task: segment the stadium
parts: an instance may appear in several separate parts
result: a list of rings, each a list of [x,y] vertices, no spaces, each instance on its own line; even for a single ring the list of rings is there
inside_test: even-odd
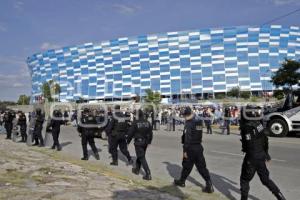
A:
[[[267,26],[244,26],[195,30],[144,35],[133,37],[125,37],[97,43],[87,43],[80,45],[71,46],[34,54],[26,60],[32,77],[32,96],[34,102],[42,95],[41,87],[44,82],[52,80],[59,83],[61,90],[59,97],[60,101],[73,101],[82,98],[88,100],[100,100],[129,99],[135,96],[144,96],[146,88],[160,92],[164,97],[172,99],[184,94],[189,95],[193,98],[205,98],[220,93],[226,93],[233,87],[239,86],[243,91],[251,91],[254,95],[266,91],[272,91],[274,88],[270,81],[272,75],[286,58],[296,60],[300,60],[300,27],[287,27],[279,25],[269,25]]]

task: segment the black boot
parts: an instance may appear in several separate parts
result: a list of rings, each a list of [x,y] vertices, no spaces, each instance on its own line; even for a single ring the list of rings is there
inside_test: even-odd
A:
[[[132,173],[137,174],[135,175],[139,175],[140,169],[141,168],[136,167],[134,168],[132,168]]]
[[[275,195],[277,199],[278,200],[286,200],[286,199],[280,191],[279,193],[275,194]]]
[[[51,149],[55,149],[55,144],[53,144],[51,148]]]
[[[241,198],[241,200],[248,200],[248,195],[242,195]]]
[[[31,146],[38,146],[39,144],[40,143],[36,142]]]
[[[57,151],[61,151],[62,149],[63,148],[59,145],[57,145]]]
[[[133,165],[133,160],[131,158],[128,160],[128,164],[126,165]]]
[[[85,157],[85,156],[80,159],[83,160],[87,161],[88,159],[88,157]]]
[[[95,159],[98,160],[100,160],[100,157],[98,153],[93,154],[95,155]]]
[[[174,180],[174,185],[181,187],[185,187],[185,181],[183,181],[179,179],[175,180],[177,179]]]
[[[110,165],[117,166],[118,166],[118,161],[117,160],[113,160],[110,164]]]
[[[213,185],[212,185],[211,181],[207,181],[209,182],[206,182],[206,186],[202,191],[206,193],[213,193],[214,191]]]
[[[150,172],[146,172],[145,176],[143,176],[144,181],[145,180],[149,180],[147,181],[152,180],[151,173]]]

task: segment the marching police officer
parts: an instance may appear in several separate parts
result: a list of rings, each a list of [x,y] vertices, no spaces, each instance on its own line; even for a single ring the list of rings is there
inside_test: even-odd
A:
[[[27,119],[25,114],[22,111],[20,112],[19,113],[18,125],[20,126],[21,138],[22,136],[21,142],[26,142],[27,140]]]
[[[266,162],[270,162],[271,158],[268,152],[268,139],[264,132],[264,128],[261,119],[261,109],[255,106],[247,105],[245,110],[243,107],[241,110],[241,119],[240,126],[242,147],[242,151],[246,154],[243,161],[241,174],[240,178],[241,196],[241,200],[248,200],[248,193],[250,188],[249,183],[254,176],[256,172],[260,178],[261,182],[275,195],[278,200],[285,200],[285,198],[276,185],[269,177],[269,172],[266,165]]]
[[[5,111],[3,118],[3,120],[5,124],[4,126],[6,130],[7,135],[6,139],[11,139],[11,135],[13,126],[12,120],[13,122],[13,116],[11,112],[9,111]]]
[[[136,162],[136,166],[132,170],[133,173],[138,175],[140,171],[141,166],[142,166],[145,172],[145,176],[142,178],[145,180],[150,180],[152,179],[150,170],[147,162],[145,156],[147,149],[148,145],[150,145],[152,141],[153,135],[152,129],[152,125],[145,119],[144,114],[142,110],[138,110],[138,116],[137,120],[133,121],[128,134],[128,145],[132,139],[133,137],[134,139],[134,143],[136,154],[137,159]]]
[[[33,146],[37,146],[38,145],[40,147],[44,147],[44,142],[42,134],[44,120],[45,120],[44,116],[41,109],[39,108],[36,109],[36,114],[35,118],[36,118],[35,122],[34,133],[34,140],[35,142]]]
[[[115,112],[106,129],[106,133],[109,135],[110,139],[110,150],[112,157],[112,162],[109,164],[117,166],[118,164],[118,147],[120,148],[121,152],[125,155],[128,160],[128,164],[133,164],[133,161],[128,150],[127,146],[126,137],[128,132],[129,126],[129,121],[127,117],[120,111],[120,106],[116,104],[115,108]]]
[[[200,174],[204,179],[206,183],[206,187],[202,191],[208,193],[213,193],[214,191],[209,172],[206,166],[206,162],[203,154],[202,137],[202,132],[203,124],[202,120],[197,119],[193,113],[190,107],[186,107],[183,113],[186,121],[185,122],[184,133],[182,137],[183,149],[183,159],[182,164],[183,168],[181,174],[180,180],[174,180],[174,184],[181,187],[185,187],[185,182],[195,164]]]
[[[87,160],[89,159],[88,155],[87,144],[89,143],[90,146],[93,152],[96,159],[96,160],[100,160],[100,158],[97,147],[96,147],[94,139],[95,132],[97,131],[97,122],[95,118],[88,108],[85,108],[83,112],[80,120],[78,126],[78,132],[80,133],[81,137],[82,148],[83,152],[83,158],[82,156],[81,160]]]
[[[53,116],[50,122],[50,124],[49,126],[51,127],[53,140],[53,144],[51,148],[52,149],[58,148],[57,149],[57,151],[61,151],[61,147],[59,142],[60,126],[65,123],[64,122],[63,120],[62,113],[58,110],[54,110],[53,112]]]

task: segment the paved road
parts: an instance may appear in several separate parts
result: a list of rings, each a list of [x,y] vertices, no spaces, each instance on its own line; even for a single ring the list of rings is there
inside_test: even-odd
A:
[[[239,178],[243,155],[241,153],[241,143],[237,134],[228,135],[220,135],[218,130],[214,130],[214,135],[208,135],[204,134],[203,141],[208,168],[210,170],[215,188],[229,199],[239,199]],[[300,138],[270,138],[270,153],[273,159],[271,165],[269,166],[273,180],[277,183],[289,200],[298,200],[300,196]],[[180,177],[182,150],[180,143],[181,131],[169,132],[162,130],[155,132],[154,140],[148,151],[148,159],[152,173],[154,178],[160,179],[165,182],[172,182],[174,178]],[[67,127],[63,126],[61,132],[61,142],[63,146],[62,153],[70,155],[80,159],[82,155],[80,139],[75,128],[69,126]],[[275,199],[269,191],[260,183],[259,179],[256,175],[251,184],[250,199],[257,200],[267,200]],[[187,186],[183,191],[188,193],[199,192],[204,184],[203,180],[194,168],[193,172],[187,182]],[[107,142],[97,138],[96,144],[100,151],[101,160],[97,161],[105,165],[109,166],[110,159],[107,150]],[[121,173],[126,174],[131,174],[131,167],[126,166],[124,156],[119,156],[123,161],[119,161],[119,166],[112,168]],[[133,145],[130,145],[130,150],[134,156]],[[96,162],[91,155],[90,162]],[[47,144],[50,146],[52,141],[48,140]],[[198,195],[193,193],[192,196]],[[132,177],[141,178],[135,176]]]

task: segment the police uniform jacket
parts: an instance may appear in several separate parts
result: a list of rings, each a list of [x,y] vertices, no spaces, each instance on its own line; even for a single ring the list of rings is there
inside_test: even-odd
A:
[[[264,133],[264,129],[263,124],[259,121],[250,121],[245,123],[244,123],[242,127],[241,128],[241,134],[242,140],[241,138],[242,146],[242,151],[247,154],[245,156],[251,159],[266,160],[270,160],[271,158],[268,152],[269,145],[267,136]]]
[[[182,137],[182,142],[184,150],[185,151],[189,146],[194,145],[201,144],[202,142],[202,133],[203,121],[199,119],[197,119],[194,115],[194,117],[188,120],[186,120]]]
[[[153,137],[153,133],[151,124],[145,119],[140,119],[132,122],[132,125],[129,130],[128,134],[128,138],[127,143],[129,144],[132,139],[133,137],[134,139],[134,144],[144,146],[142,145],[147,145],[151,144]]]

